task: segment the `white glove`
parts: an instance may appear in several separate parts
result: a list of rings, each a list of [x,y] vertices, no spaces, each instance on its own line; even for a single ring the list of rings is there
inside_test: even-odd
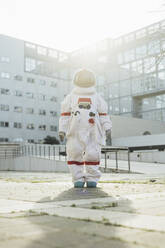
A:
[[[63,142],[65,137],[65,133],[63,132],[59,132],[59,137],[61,142]]]
[[[111,145],[111,130],[109,129],[107,130],[106,131],[106,141],[107,145]]]

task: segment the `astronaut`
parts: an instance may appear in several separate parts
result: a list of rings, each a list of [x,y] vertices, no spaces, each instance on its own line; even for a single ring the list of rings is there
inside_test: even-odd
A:
[[[75,188],[83,188],[86,182],[87,188],[95,188],[99,179],[101,175],[99,168],[100,161],[101,157],[101,145],[105,145],[105,136],[110,139],[112,125],[109,117],[107,113],[107,105],[103,99],[96,91],[95,87],[94,87],[96,83],[94,73],[86,69],[82,69],[75,74],[73,82],[75,86],[69,95],[67,95],[61,105],[61,116],[59,122],[59,136],[61,141],[63,141],[66,135],[67,142],[66,144],[67,158],[67,162],[71,172],[74,185]]]

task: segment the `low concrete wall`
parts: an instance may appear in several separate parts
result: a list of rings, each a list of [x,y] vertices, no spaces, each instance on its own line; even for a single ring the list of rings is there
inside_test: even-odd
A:
[[[64,161],[59,161],[46,159],[42,158],[33,157],[29,157],[25,156],[27,157],[19,157],[12,159],[0,159],[0,170],[22,171],[36,171],[55,172],[69,172],[69,170],[66,162]]]
[[[27,157],[20,157],[12,159],[0,159],[0,171],[27,171],[42,172],[40,171],[47,172],[61,172],[68,173],[69,171],[66,161],[58,161],[41,158],[33,157],[29,157],[25,156]],[[136,152],[130,153],[130,160],[133,161],[142,162],[161,163],[165,164],[165,152],[160,152],[154,151],[148,152],[142,151],[144,152]],[[118,159],[121,160],[126,160],[126,162],[128,158],[126,152],[120,152],[118,155]],[[109,153],[108,155],[110,159],[114,159],[115,161],[115,154],[113,153]],[[102,155],[102,158],[104,158],[104,155]]]

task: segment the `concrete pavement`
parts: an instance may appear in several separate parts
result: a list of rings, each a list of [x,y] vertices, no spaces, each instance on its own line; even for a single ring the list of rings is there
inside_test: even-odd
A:
[[[97,189],[74,189],[71,182],[71,178],[70,174],[54,173],[36,173],[14,172],[0,172],[0,248],[6,248],[11,247],[18,248],[27,247],[31,248],[40,247],[54,247],[58,248],[71,247],[98,247],[141,248],[146,247],[161,248],[165,247],[165,174],[103,174]]]

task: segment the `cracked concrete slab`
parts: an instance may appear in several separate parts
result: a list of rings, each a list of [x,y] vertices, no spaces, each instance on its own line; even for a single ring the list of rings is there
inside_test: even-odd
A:
[[[61,174],[57,175],[41,173],[38,174],[34,173],[6,173],[2,175],[0,172],[0,247],[5,248],[12,247],[17,248],[48,247],[79,247],[96,248],[101,246],[107,248],[111,247],[126,248],[164,248],[165,244],[165,212],[164,208],[165,204],[165,187],[163,175],[155,177],[151,182],[148,181],[154,177],[142,175],[103,175],[102,181],[97,189],[74,189],[71,182],[68,174]],[[115,180],[119,182],[111,182]]]

